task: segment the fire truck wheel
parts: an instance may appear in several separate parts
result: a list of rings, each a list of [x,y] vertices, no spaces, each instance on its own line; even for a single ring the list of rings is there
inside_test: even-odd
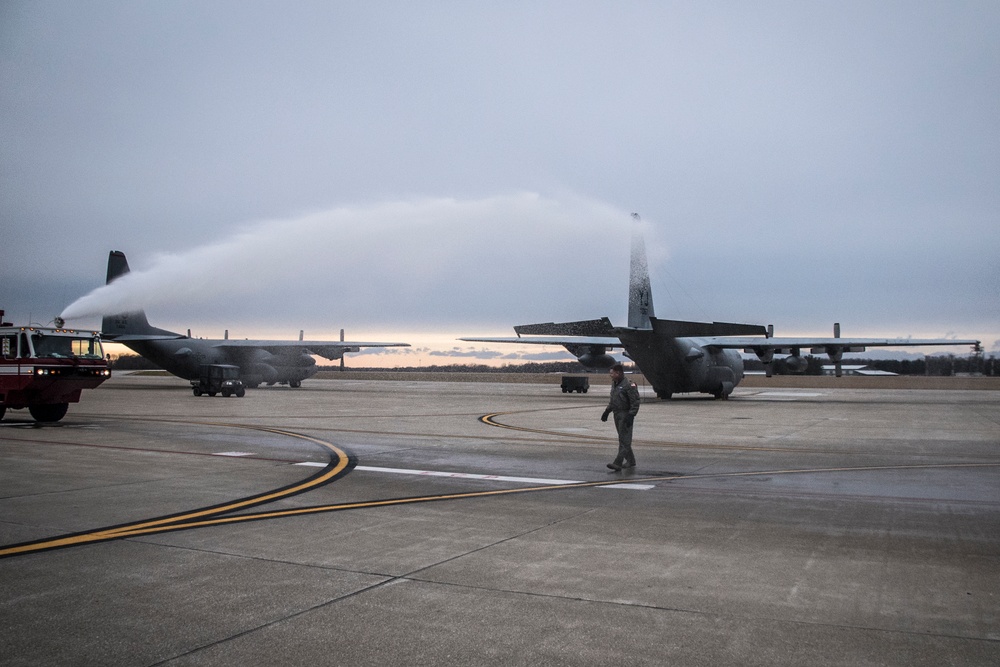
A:
[[[33,418],[38,422],[56,422],[63,418],[68,410],[68,403],[57,403],[53,404],[39,405],[30,406],[29,411]]]

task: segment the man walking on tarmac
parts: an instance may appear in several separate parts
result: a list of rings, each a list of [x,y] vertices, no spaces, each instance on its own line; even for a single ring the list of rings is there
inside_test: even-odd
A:
[[[614,461],[606,466],[614,471],[619,471],[625,468],[632,468],[637,464],[631,447],[632,439],[633,423],[640,406],[640,398],[636,384],[625,378],[624,370],[622,364],[618,363],[609,370],[612,381],[609,403],[600,420],[606,422],[609,414],[613,412],[615,425],[618,433],[619,441],[618,453]]]

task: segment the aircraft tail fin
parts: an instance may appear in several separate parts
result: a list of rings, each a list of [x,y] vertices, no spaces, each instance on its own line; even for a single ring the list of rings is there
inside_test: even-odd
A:
[[[182,337],[178,334],[153,327],[149,323],[143,309],[130,312],[104,316],[102,322],[102,335],[109,340],[151,340]],[[109,255],[106,280],[106,284],[110,284],[115,280],[130,272],[129,266],[125,254],[120,251],[111,251]]]
[[[640,233],[636,230],[632,235],[629,292],[628,327],[636,329],[652,329],[651,318],[655,318],[644,240]]]
[[[106,284],[110,284],[116,279],[130,272],[130,269],[125,254],[120,251],[111,251],[109,254],[106,279]]]

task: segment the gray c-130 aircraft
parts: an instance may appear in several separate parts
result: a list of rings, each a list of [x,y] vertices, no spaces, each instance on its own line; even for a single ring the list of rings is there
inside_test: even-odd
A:
[[[740,351],[755,353],[764,364],[770,377],[775,354],[787,354],[786,364],[794,370],[805,368],[804,350],[816,354],[825,354],[836,364],[839,377],[842,355],[847,352],[863,352],[869,347],[968,345],[979,350],[980,340],[954,339],[866,338],[840,337],[839,325],[835,324],[833,338],[797,337],[773,337],[773,326],[716,322],[709,323],[662,319],[655,318],[644,241],[639,233],[632,236],[629,294],[628,327],[615,327],[608,318],[562,323],[545,323],[515,326],[516,337],[466,337],[459,340],[474,342],[552,345],[563,345],[587,368],[609,368],[617,361],[607,352],[618,347],[632,360],[660,398],[669,399],[673,394],[697,392],[711,394],[720,399],[727,399],[744,375],[744,364]]]
[[[247,386],[255,387],[262,383],[287,385],[298,388],[303,380],[315,374],[318,369],[313,354],[332,360],[341,359],[345,353],[356,352],[365,347],[409,347],[408,343],[380,342],[311,341],[266,340],[200,339],[157,328],[150,325],[143,310],[104,316],[102,324],[102,338],[122,344],[176,376],[190,380],[199,378],[201,364],[225,364],[239,366],[241,378]],[[107,270],[107,285],[130,271],[125,254],[119,251],[110,251]]]

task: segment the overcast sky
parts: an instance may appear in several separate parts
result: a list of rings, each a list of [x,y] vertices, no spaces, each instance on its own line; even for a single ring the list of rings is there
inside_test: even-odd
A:
[[[134,272],[148,272],[131,297],[145,301],[151,322],[166,329],[294,338],[300,328],[406,341],[406,333],[505,334],[516,323],[601,317],[625,324],[630,212],[641,213],[650,253],[654,301],[659,317],[774,323],[778,334],[827,334],[837,320],[847,335],[980,337],[988,349],[1000,350],[1000,10],[998,2],[328,2],[5,2],[0,5],[0,304],[10,319],[46,322],[103,283],[109,249],[125,251]]]

